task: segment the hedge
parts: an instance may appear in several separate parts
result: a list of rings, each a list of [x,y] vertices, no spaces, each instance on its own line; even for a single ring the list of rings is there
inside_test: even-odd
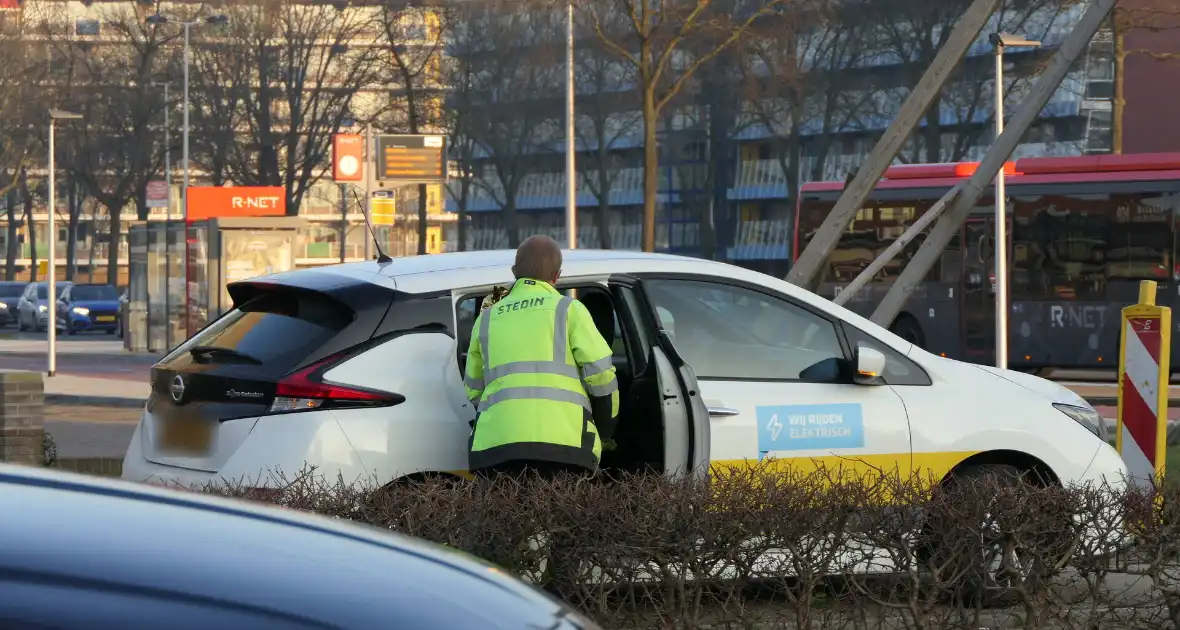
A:
[[[1029,479],[1020,484],[998,474],[967,476],[952,484],[879,473],[854,478],[824,470],[803,474],[758,467],[703,478],[654,475],[600,475],[592,479],[465,481],[447,477],[430,477],[380,487],[325,480],[308,469],[263,492],[239,484],[211,486],[202,491],[262,501],[385,528],[464,550],[498,564],[545,588],[608,628],[850,628],[1180,628],[1180,485],[1167,485],[1152,492],[1108,487],[1062,487]]]

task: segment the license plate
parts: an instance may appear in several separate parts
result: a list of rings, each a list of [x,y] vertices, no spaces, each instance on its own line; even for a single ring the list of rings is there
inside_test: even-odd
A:
[[[96,319],[97,322],[115,322],[115,316],[97,316]]]
[[[164,452],[187,455],[205,455],[209,453],[213,438],[213,424],[203,420],[189,420],[179,419],[162,421],[159,425],[160,431],[157,445],[157,449]]]

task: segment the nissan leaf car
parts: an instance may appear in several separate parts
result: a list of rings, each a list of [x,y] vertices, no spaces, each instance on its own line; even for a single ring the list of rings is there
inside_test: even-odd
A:
[[[709,260],[629,251],[566,251],[558,289],[583,302],[611,347],[621,394],[616,449],[603,454],[603,469],[672,472],[769,463],[800,468],[897,469],[943,479],[1006,466],[1058,484],[1125,484],[1126,465],[1103,437],[1101,416],[1073,391],[1031,375],[942,358],[809,291],[764,274]],[[473,324],[486,295],[513,282],[514,251],[479,251],[353,263],[279,273],[229,284],[233,307],[165,356],[151,370],[151,392],[124,459],[123,477],[140,482],[188,486],[227,482],[269,489],[309,467],[327,478],[383,485],[411,475],[467,476],[467,442],[477,410],[465,396],[462,378]]]

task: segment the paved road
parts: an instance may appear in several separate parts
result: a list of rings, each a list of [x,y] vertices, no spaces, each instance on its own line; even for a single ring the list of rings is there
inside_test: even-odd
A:
[[[65,405],[46,405],[45,410],[45,427],[56,443],[59,457],[81,458],[98,457],[123,457],[139,418],[140,411],[135,409]]]
[[[81,376],[146,381],[150,366],[159,360],[161,355],[125,352],[121,341],[106,335],[94,335],[86,334],[72,337],[59,336],[57,346],[57,373]],[[43,371],[47,366],[47,342],[45,333],[18,333],[11,329],[0,329],[0,369]]]

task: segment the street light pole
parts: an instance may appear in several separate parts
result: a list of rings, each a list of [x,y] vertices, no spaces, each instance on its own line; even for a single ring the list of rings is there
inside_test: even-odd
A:
[[[172,281],[171,275],[172,271],[171,259],[172,249],[170,242],[172,235],[171,182],[170,115],[169,117],[170,101],[169,94],[170,82],[163,82],[164,95],[165,175],[167,198],[165,225],[165,264],[166,272],[164,304],[165,336],[165,346],[171,349],[173,330],[171,319],[171,293],[170,289]]]
[[[995,259],[995,364],[999,369],[1008,369],[1008,312],[1009,297],[1007,235],[1006,188],[1004,168],[1000,168],[996,176],[994,193],[996,214],[993,251]],[[994,47],[995,77],[994,95],[995,99],[995,136],[997,141],[1002,134],[1004,126],[1004,108],[1003,63],[1005,48],[1012,46],[1017,47],[1039,47],[1041,42],[1001,33],[993,33],[989,38]]]
[[[48,255],[47,332],[48,346],[47,375],[52,378],[56,373],[56,309],[57,305],[56,288],[56,243],[57,237],[55,216],[56,212],[55,151],[55,122],[59,119],[69,120],[80,119],[80,115],[50,108],[49,114],[48,154],[48,224],[49,240]]]
[[[996,287],[995,292],[995,359],[997,368],[1006,369],[1008,364],[1007,315],[1008,294],[1007,271],[1006,186],[1004,169],[1000,168],[995,180],[995,242],[994,246]],[[999,138],[1003,131],[1004,117],[1003,60],[1004,47],[1002,43],[994,47],[995,73],[995,138]]]
[[[567,43],[566,60],[567,66],[566,89],[566,219],[567,245],[569,249],[576,249],[578,244],[577,233],[576,173],[575,150],[576,146],[575,129],[575,100],[574,13],[573,0],[567,0]]]
[[[55,183],[55,119],[51,112],[49,123],[48,150],[48,227],[49,237],[48,260],[48,293],[47,298],[48,320],[47,328],[48,346],[48,358],[47,373],[49,377],[55,376],[56,368],[56,266]]]
[[[183,174],[181,219],[187,219],[187,197],[190,180],[189,157],[189,86],[190,64],[190,28],[193,22],[184,22],[183,27],[183,91],[182,152]]]

